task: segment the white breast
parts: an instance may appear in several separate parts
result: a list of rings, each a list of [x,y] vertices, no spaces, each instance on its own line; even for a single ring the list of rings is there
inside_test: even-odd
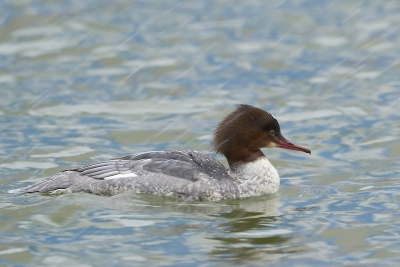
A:
[[[280,178],[278,172],[265,156],[253,162],[243,164],[238,167],[235,172],[230,172],[230,175],[235,178],[239,185],[239,189],[242,197],[258,196],[268,194],[272,194],[277,192],[279,188],[280,182]]]

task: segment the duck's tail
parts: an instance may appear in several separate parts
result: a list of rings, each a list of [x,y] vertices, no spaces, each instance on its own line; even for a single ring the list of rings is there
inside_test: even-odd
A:
[[[67,172],[60,172],[41,181],[37,183],[30,185],[26,187],[10,190],[7,192],[15,194],[30,193],[40,192],[41,193],[47,193],[45,192],[51,193],[59,189],[66,189],[70,187],[71,185],[71,180]]]

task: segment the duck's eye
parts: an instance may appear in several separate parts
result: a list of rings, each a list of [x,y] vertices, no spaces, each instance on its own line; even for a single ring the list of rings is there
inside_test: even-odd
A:
[[[274,136],[275,136],[275,131],[274,130],[270,130],[270,134]]]

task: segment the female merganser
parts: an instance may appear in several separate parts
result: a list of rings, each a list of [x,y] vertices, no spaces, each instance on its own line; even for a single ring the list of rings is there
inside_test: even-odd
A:
[[[222,154],[227,158],[230,169],[226,169],[219,161],[203,153],[192,150],[179,150],[153,151],[135,154],[70,170],[62,171],[39,182],[30,186],[10,191],[12,193],[32,193],[36,192],[56,194],[79,192],[83,192],[101,195],[113,195],[128,191],[169,196],[191,200],[206,200],[213,201],[225,199],[236,199],[275,193],[279,190],[280,178],[277,171],[259,148],[272,147],[277,147],[311,153],[309,149],[291,143],[281,135],[279,122],[270,113],[252,106],[243,104],[238,105],[237,109],[222,120],[215,130],[212,146],[216,152]]]

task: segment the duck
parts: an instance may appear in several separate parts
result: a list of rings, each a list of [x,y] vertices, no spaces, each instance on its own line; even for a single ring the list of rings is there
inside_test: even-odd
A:
[[[214,152],[225,156],[229,165],[228,169],[216,159],[207,154],[194,150],[177,150],[151,151],[133,154],[77,168],[59,172],[31,185],[8,191],[15,194],[34,193],[63,194],[80,192],[108,196],[129,192],[169,196],[185,200],[202,201],[217,201],[227,199],[239,199],[276,193],[279,189],[280,183],[280,177],[277,171],[260,149],[275,147],[312,154],[310,149],[294,144],[282,136],[278,120],[270,113],[262,109],[246,104],[240,104],[218,124],[214,132],[212,146]]]

